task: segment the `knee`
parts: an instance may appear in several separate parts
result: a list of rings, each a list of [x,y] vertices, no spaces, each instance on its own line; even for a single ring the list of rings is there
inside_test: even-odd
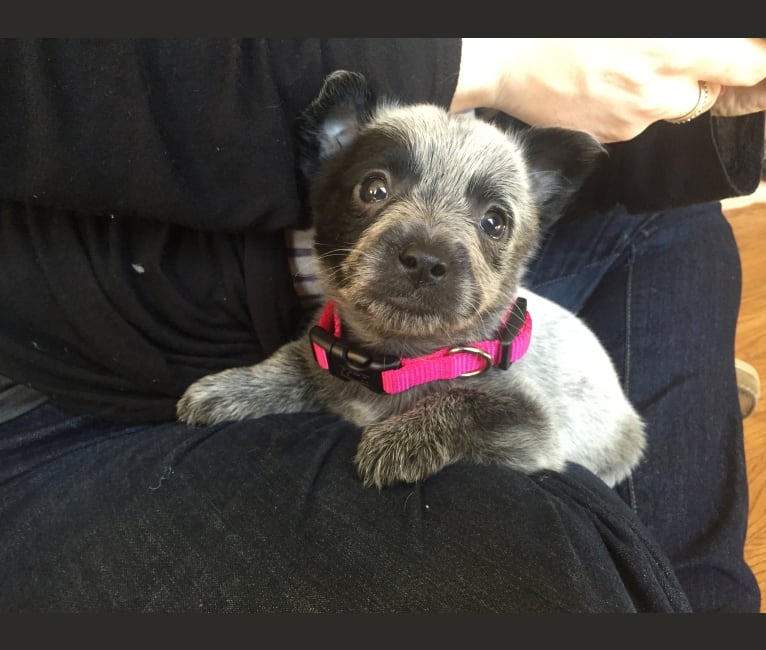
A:
[[[718,202],[713,202],[684,207],[657,214],[648,233],[646,244],[651,248],[659,246],[659,252],[664,256],[674,275],[686,275],[689,282],[699,286],[713,283],[721,287],[726,287],[726,291],[738,300],[741,290],[741,264],[738,245],[731,227]]]

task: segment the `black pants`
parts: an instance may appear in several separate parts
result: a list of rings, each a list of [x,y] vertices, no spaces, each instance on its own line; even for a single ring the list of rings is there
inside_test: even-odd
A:
[[[734,334],[740,294],[740,263],[732,234],[717,204],[636,218],[618,211],[588,221],[558,226],[529,269],[527,286],[582,314],[604,341],[649,429],[649,453],[632,478],[613,491],[582,467],[528,476],[502,468],[456,463],[419,485],[376,490],[362,488],[350,465],[360,430],[327,414],[308,413],[200,428],[173,423],[132,426],[66,414],[47,403],[0,426],[0,611],[260,612],[502,612],[759,611],[760,593],[743,556],[748,504],[742,434],[733,361]]]

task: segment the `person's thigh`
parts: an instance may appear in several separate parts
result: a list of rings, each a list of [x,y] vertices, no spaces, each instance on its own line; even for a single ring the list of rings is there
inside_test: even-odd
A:
[[[760,594],[754,578],[743,558],[748,509],[746,469],[734,364],[734,340],[741,288],[741,272],[736,242],[718,204],[708,204],[657,214],[633,216],[620,211],[579,224],[564,224],[552,234],[532,268],[528,286],[567,305],[592,326],[612,356],[630,398],[646,421],[649,439],[646,456],[632,477],[617,488],[669,556],[695,610],[760,611]]]
[[[178,423],[126,426],[83,417],[70,417],[48,404],[0,426],[0,585],[0,611],[245,612],[337,612],[688,611],[688,604],[666,560],[627,506],[596,477],[576,466],[569,474],[544,473],[532,478],[505,469],[457,463],[421,484],[376,490],[362,487],[351,465],[360,430],[327,414],[297,414],[196,429]]]

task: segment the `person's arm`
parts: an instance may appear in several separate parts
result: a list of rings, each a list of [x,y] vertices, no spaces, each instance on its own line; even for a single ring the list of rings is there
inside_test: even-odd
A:
[[[650,39],[600,38],[550,39],[532,38],[510,39],[464,38],[462,42],[459,78],[451,106],[453,112],[482,105],[499,110],[533,126],[557,126],[586,131],[602,142],[618,142],[631,140],[657,121],[682,119],[691,113],[700,114],[710,109],[717,115],[742,115],[766,109],[766,39],[752,38],[689,39],[679,38]]]
[[[451,107],[455,112],[479,105],[496,109],[527,125],[558,126],[586,131],[606,144],[609,155],[579,194],[570,212],[583,213],[622,203],[635,212],[664,209],[751,193],[760,181],[766,101],[766,39],[463,39],[459,80]],[[684,124],[668,123],[691,112],[697,106],[702,115]]]
[[[761,182],[762,163],[764,156],[764,112],[759,112],[735,117],[717,117],[707,113],[686,124],[680,125],[658,122],[630,141],[605,145],[609,154],[581,190],[568,212],[571,217],[609,208],[618,202],[634,213],[667,209],[751,194]]]
[[[138,215],[207,229],[234,230],[252,227],[269,231],[295,224],[299,217],[293,151],[295,117],[312,101],[326,74],[339,67],[363,72],[379,92],[396,94],[406,101],[430,101],[447,106],[455,90],[460,54],[460,39],[391,39],[117,40],[3,39],[0,48],[0,198],[94,214]]]

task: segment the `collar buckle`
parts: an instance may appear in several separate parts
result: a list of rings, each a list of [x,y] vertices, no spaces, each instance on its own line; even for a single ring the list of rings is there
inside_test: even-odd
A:
[[[313,326],[309,333],[315,358],[319,364],[323,365],[317,356],[316,345],[326,353],[327,369],[332,375],[344,380],[354,380],[364,385],[374,392],[385,393],[381,372],[401,367],[401,361],[398,357],[373,356],[357,349],[350,348],[343,340],[337,338],[320,326]]]

